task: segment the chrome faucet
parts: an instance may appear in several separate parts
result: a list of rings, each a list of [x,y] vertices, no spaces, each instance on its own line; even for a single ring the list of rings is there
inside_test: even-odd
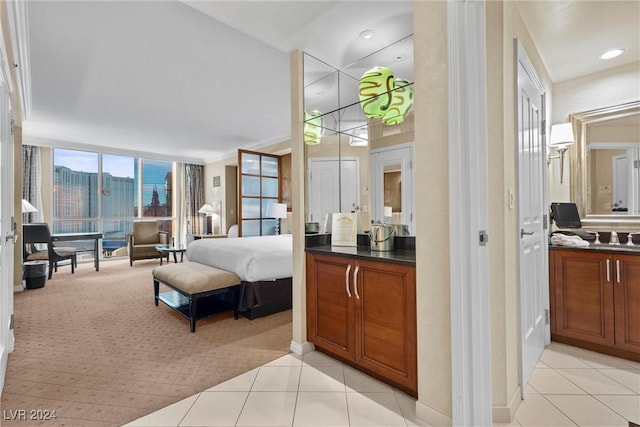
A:
[[[609,242],[610,245],[619,245],[619,239],[616,231],[611,231]]]

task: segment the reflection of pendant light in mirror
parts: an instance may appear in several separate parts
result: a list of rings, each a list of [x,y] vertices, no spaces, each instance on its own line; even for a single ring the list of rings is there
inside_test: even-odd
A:
[[[563,184],[563,170],[564,156],[569,146],[575,142],[575,136],[574,138],[572,123],[569,122],[560,124],[552,125],[550,133],[550,138],[549,147],[556,150],[559,154],[556,156],[548,156],[547,161],[547,165],[549,165],[552,159],[560,158],[560,184]]]
[[[364,73],[361,77],[359,83],[359,97],[364,114],[370,118],[382,118],[386,113],[390,106],[392,98],[390,91],[394,89],[395,82],[393,72],[387,67],[376,66]]]
[[[383,117],[383,122],[388,125],[394,125],[402,123],[406,115],[410,110],[413,104],[413,90],[410,84],[410,82],[404,79],[395,79],[395,88],[392,93],[392,102],[387,112]]]
[[[323,131],[323,121],[322,114],[319,110],[314,110],[309,113],[305,112],[303,136],[304,138],[304,143],[307,145],[316,145],[320,143],[322,139]]]

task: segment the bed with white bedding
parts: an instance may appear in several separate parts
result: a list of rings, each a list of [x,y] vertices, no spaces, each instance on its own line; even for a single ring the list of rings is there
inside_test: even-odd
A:
[[[292,244],[292,237],[289,233],[284,235],[196,240],[189,244],[186,252],[188,260],[235,273],[242,280],[239,310],[251,319],[291,308],[291,280],[293,269]]]

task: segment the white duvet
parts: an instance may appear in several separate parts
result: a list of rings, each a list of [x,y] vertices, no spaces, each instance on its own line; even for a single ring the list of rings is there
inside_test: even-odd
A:
[[[239,276],[241,280],[250,282],[271,280],[292,277],[293,269],[292,244],[292,234],[253,237],[198,239],[188,245],[186,253],[189,261],[196,262],[232,272]]]

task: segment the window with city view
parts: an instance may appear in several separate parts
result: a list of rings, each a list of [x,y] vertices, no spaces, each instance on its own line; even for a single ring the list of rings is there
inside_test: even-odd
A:
[[[142,217],[157,219],[162,230],[172,232],[172,180],[173,163],[169,161],[162,161],[125,156],[60,149],[54,149],[53,226],[53,233],[104,232],[102,251],[105,256],[126,256],[126,235],[131,232],[133,220]]]

